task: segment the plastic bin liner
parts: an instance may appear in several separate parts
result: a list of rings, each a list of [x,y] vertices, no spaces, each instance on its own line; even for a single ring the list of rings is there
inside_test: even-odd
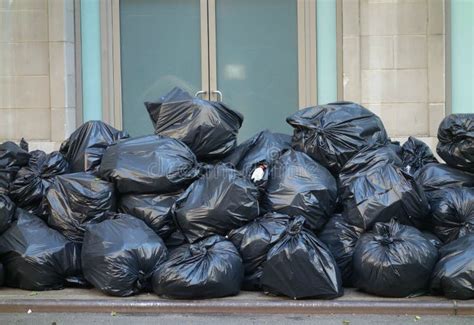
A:
[[[285,234],[282,237],[270,250],[267,255],[267,259],[263,265],[262,276],[261,281],[264,291],[271,294],[287,296],[294,299],[311,298],[317,298],[332,299],[343,295],[342,283],[339,270],[333,257],[327,248],[310,230],[302,228],[306,218],[298,216],[289,224]]]
[[[199,176],[199,170],[195,156],[185,144],[178,140],[163,136],[155,135],[127,139],[110,146],[106,151],[103,157],[100,172],[101,177],[115,183],[117,188],[120,193],[155,193],[159,194],[175,192],[184,188]]]
[[[27,165],[30,158],[30,154],[11,141],[8,141],[0,144],[0,193],[8,194],[9,192],[10,184],[14,179],[18,170],[22,167]]]
[[[176,228],[173,221],[172,211],[172,207],[179,194],[177,193],[173,193],[171,194],[163,194],[159,195],[155,194],[128,194],[121,196],[118,206],[119,211],[136,217],[142,220],[163,239],[167,239]]]
[[[420,169],[415,175],[415,179],[419,185],[421,185],[427,195],[428,199],[433,192],[450,187],[474,187],[474,174],[457,169],[444,164],[427,164]]]
[[[218,235],[212,235],[193,244],[185,244],[171,251],[168,260],[160,266],[153,276],[153,288],[155,293],[166,298],[185,299],[194,299],[215,298],[235,295],[239,293],[243,277],[244,271],[241,258],[237,250],[232,243]]]
[[[439,155],[448,165],[474,173],[474,114],[451,114],[444,118],[439,127],[438,132],[438,140],[437,151]]]
[[[320,230],[334,212],[336,206],[337,194],[337,187],[336,180],[327,169],[313,160],[305,153],[289,150],[282,154],[280,158],[276,160],[270,172],[267,186],[264,194],[261,200],[262,204],[262,210],[266,212],[274,211],[292,216],[303,215],[307,220],[307,226],[314,230]]]
[[[370,111],[360,105],[350,102],[337,102],[324,105],[310,107],[300,110],[287,118],[287,122],[294,128],[293,143],[293,147],[298,150],[305,152],[314,159],[326,167],[333,173],[337,174],[342,167],[348,160],[362,149],[372,144],[385,144],[389,142],[384,126],[380,118]]]
[[[0,194],[0,235],[10,227],[14,220],[16,207],[14,203],[12,201],[8,196],[4,194]]]
[[[412,175],[422,167],[429,163],[436,163],[438,162],[428,145],[422,141],[414,137],[409,137],[407,141],[403,144],[402,149],[402,156],[403,167],[406,172]]]
[[[170,236],[166,239],[165,244],[168,249],[170,251],[184,244],[186,244],[188,243],[181,231],[177,230],[173,231]]]
[[[10,196],[18,206],[38,216],[44,215],[43,207],[41,203],[45,195],[47,190],[53,181],[56,175],[64,174],[69,171],[69,167],[68,163],[62,154],[56,151],[49,154],[39,150],[30,153],[31,157],[27,166],[21,168],[18,172],[13,182],[10,186]]]
[[[428,290],[430,275],[437,261],[438,255],[438,250],[420,231],[413,227],[399,224],[393,221],[389,223],[377,223],[371,232],[364,233],[357,243],[353,257],[354,277],[354,287],[372,294],[388,297],[405,297],[423,294]]]
[[[257,198],[258,190],[252,182],[230,166],[226,164],[217,164],[212,169],[208,169],[206,173],[192,184],[177,200],[174,207],[174,219],[177,225],[188,241],[192,243],[200,239],[215,234],[226,236],[230,230],[240,227],[256,218],[259,214],[259,204]]]
[[[466,235],[472,233],[474,234],[474,188],[448,188],[443,190],[437,191],[430,198],[430,203],[432,211],[432,221],[433,231],[443,242],[447,243]]]
[[[352,260],[356,244],[363,232],[363,229],[348,223],[339,213],[331,217],[322,231],[318,234],[318,238],[324,243],[325,243],[332,254],[341,272],[342,281],[345,287],[352,287],[353,267]]]
[[[344,209],[342,214],[348,222],[366,230],[370,230],[376,222],[389,222],[393,217],[401,223],[423,228],[428,226],[429,216],[429,205],[423,191],[409,174],[403,172],[401,161],[389,147],[381,146],[377,147],[369,147],[361,151],[346,163],[339,176],[339,192]]]
[[[5,270],[5,285],[26,290],[33,290],[37,291],[57,289],[63,288],[68,282],[69,277],[74,279],[81,274],[80,247],[67,239],[55,230],[48,227],[45,222],[36,216],[18,208],[16,212],[16,220],[9,229],[0,236],[0,261],[3,265]]]
[[[3,264],[0,263],[0,286],[3,286],[5,281],[5,274]]]
[[[107,218],[107,212],[115,210],[115,197],[113,184],[102,180],[89,173],[82,172],[57,176],[48,191],[45,197],[45,204],[48,215],[48,224],[53,228],[57,230],[70,240],[78,243],[82,242],[83,237],[86,225],[100,222]]]
[[[89,121],[83,124],[70,135],[70,137],[61,144],[60,152],[64,155],[70,164],[71,172],[93,171],[97,171],[100,165],[104,152],[109,145],[120,139],[129,138],[128,132],[120,131],[101,121]]]
[[[390,149],[392,149],[397,156],[401,158],[403,153],[403,151],[402,146],[401,146],[399,141],[390,140],[387,145]]]
[[[161,238],[140,219],[124,214],[117,214],[112,218],[99,223],[88,225],[84,237],[82,252],[82,265],[85,278],[98,289],[104,293],[114,296],[130,296],[141,291],[151,291],[151,277],[159,265],[167,259],[168,252]]]
[[[289,223],[292,218],[286,215],[275,213],[268,213],[263,216],[256,219],[240,228],[234,230],[229,233],[228,238],[237,248],[242,258],[245,271],[245,275],[243,285],[243,290],[261,290],[261,286],[260,282],[262,271],[262,265],[265,261],[268,252],[271,248],[282,236],[285,232]]]
[[[431,282],[431,291],[436,294],[441,294],[450,299],[474,299],[474,234],[469,234],[454,241],[444,246],[439,250],[440,258],[433,271]]]
[[[291,148],[291,136],[284,134],[271,132],[268,130],[263,130],[251,138],[241,144],[228,156],[223,161],[231,163],[246,176],[250,178],[259,188],[264,189],[267,183],[269,170],[274,162],[280,155],[283,150]],[[258,168],[262,172],[258,175]]]
[[[436,235],[431,232],[427,231],[424,231],[422,232],[425,237],[426,238],[438,249],[440,249],[444,244]]]
[[[148,102],[144,102],[155,128],[155,133],[175,138],[181,140],[188,145],[200,160],[214,160],[222,158],[233,150],[237,143],[237,135],[243,121],[243,116],[220,102],[207,101],[192,96],[183,90],[176,87],[163,97],[156,103]]]

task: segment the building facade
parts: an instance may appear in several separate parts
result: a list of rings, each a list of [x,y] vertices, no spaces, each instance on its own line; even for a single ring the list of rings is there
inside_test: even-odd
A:
[[[245,121],[239,139],[244,140],[263,128],[286,132],[291,131],[284,118],[299,108],[341,100],[358,102],[381,116],[391,138],[402,140],[411,135],[421,138],[433,147],[436,143],[437,127],[444,116],[452,112],[474,112],[474,24],[474,0],[154,0],[0,0],[0,141],[26,139],[34,147],[52,151],[84,120],[101,119],[134,135],[151,133],[152,129],[143,102],[157,99],[176,85],[206,99],[223,101],[244,114]]]

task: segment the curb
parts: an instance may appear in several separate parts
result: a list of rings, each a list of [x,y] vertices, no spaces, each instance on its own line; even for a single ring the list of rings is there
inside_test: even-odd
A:
[[[29,299],[5,299],[0,301],[0,313],[24,313],[28,311],[46,313],[108,313],[112,312],[123,313],[128,313],[199,314],[373,314],[402,315],[406,314],[417,315],[474,315],[474,301],[459,301],[447,300],[442,302],[365,300],[361,301],[327,301],[323,300],[289,301],[265,301],[251,300],[233,301],[224,299],[220,300],[204,301],[131,300],[87,300]]]

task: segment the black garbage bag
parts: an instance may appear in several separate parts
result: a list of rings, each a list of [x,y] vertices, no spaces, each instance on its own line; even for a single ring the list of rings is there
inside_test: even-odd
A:
[[[390,140],[387,145],[390,149],[392,149],[397,156],[401,158],[403,153],[403,149],[399,141]]]
[[[278,159],[282,151],[291,148],[291,136],[279,133],[274,133],[268,130],[263,130],[251,138],[241,144],[228,156],[223,161],[232,164],[246,176],[250,178],[259,188],[264,189],[268,178],[269,169],[275,160]]]
[[[303,151],[327,168],[336,175],[348,160],[362,149],[372,144],[387,144],[389,140],[383,124],[380,118],[370,111],[360,105],[350,102],[337,102],[324,105],[306,108],[295,113],[287,118],[287,122],[294,128],[293,142],[293,146],[296,150]]]
[[[454,241],[442,247],[439,251],[440,258],[435,267],[431,277],[431,289],[432,293],[443,295],[450,299],[474,299],[474,234],[469,234]]]
[[[437,191],[430,197],[430,202],[432,214],[432,223],[433,231],[444,243],[448,243],[458,238],[474,232],[474,188],[449,188]]]
[[[423,294],[428,289],[430,276],[438,257],[438,250],[420,231],[413,227],[400,224],[392,220],[390,223],[376,223],[372,231],[362,235],[357,243],[353,257],[354,274],[353,278],[355,287],[369,293],[387,297],[408,297]]]
[[[352,260],[356,244],[363,232],[363,229],[348,223],[339,213],[330,218],[328,222],[323,229],[318,235],[318,237],[328,248],[334,257],[335,261],[341,272],[341,276],[344,287],[352,287],[353,278],[353,265]]]
[[[261,284],[262,264],[266,261],[267,253],[271,248],[281,237],[285,232],[289,223],[293,219],[287,215],[276,213],[268,213],[243,226],[230,232],[228,236],[229,240],[236,246],[242,258],[245,272],[244,281],[242,287],[245,290],[261,290]]]
[[[55,230],[50,228],[38,217],[18,208],[16,212],[16,220],[9,229],[0,236],[0,261],[5,269],[5,286],[37,291],[59,289],[63,288],[68,282],[69,277],[75,279],[81,272],[80,247],[67,239]]]
[[[170,251],[182,245],[187,244],[188,244],[188,242],[180,230],[176,230],[166,239],[165,244],[169,251]]]
[[[163,239],[167,239],[176,228],[174,224],[172,212],[172,207],[177,198],[180,193],[174,193],[170,194],[163,194],[159,195],[155,194],[128,194],[121,196],[118,206],[119,211],[136,217],[142,220]]]
[[[3,286],[5,281],[5,273],[4,269],[3,264],[0,263],[0,286]]]
[[[429,163],[438,163],[431,150],[427,144],[422,141],[410,136],[407,141],[403,144],[402,149],[402,157],[403,167],[406,172],[412,175],[422,167]]]
[[[130,136],[124,131],[120,131],[101,121],[88,121],[75,130],[70,136],[70,137],[61,144],[60,152],[65,156],[70,165],[71,172],[78,172],[97,171],[100,165],[103,154],[107,147],[116,141],[120,139],[128,138]]]
[[[439,127],[438,132],[438,140],[437,151],[439,155],[448,165],[474,173],[474,114],[451,114],[444,118]]]
[[[42,216],[45,212],[41,203],[45,195],[47,190],[53,181],[56,175],[64,174],[69,171],[69,167],[68,163],[62,154],[56,151],[49,154],[39,150],[30,153],[31,157],[27,166],[21,168],[18,172],[13,182],[10,186],[10,196],[18,206],[38,216]]]
[[[256,218],[259,214],[258,191],[252,182],[230,166],[226,164],[217,164],[192,184],[187,189],[176,201],[173,210],[175,223],[190,243],[214,234],[226,235],[233,229],[240,227]]]
[[[111,218],[100,223],[88,225],[84,237],[82,252],[82,263],[84,276],[94,287],[107,294],[114,296],[128,296],[136,294],[142,291],[151,291],[151,278],[157,267],[167,259],[168,252],[161,238],[140,219],[124,214],[117,214]]]
[[[340,272],[332,255],[324,244],[308,229],[304,229],[305,218],[301,216],[296,216],[289,224],[283,236],[274,245],[267,254],[267,259],[263,264],[261,283],[264,291],[271,294],[287,296],[294,299],[313,298],[332,299],[343,295],[342,280],[341,282]]]
[[[443,243],[436,235],[431,232],[427,231],[424,231],[422,232],[425,237],[426,238],[438,249],[439,249],[444,245]]]
[[[15,204],[12,201],[8,196],[4,194],[0,194],[0,235],[10,227],[14,220],[16,208]]]
[[[195,156],[189,148],[181,141],[164,136],[158,135],[151,135],[124,140],[110,146],[104,154],[100,168],[100,173],[101,177],[114,183],[120,193],[155,193],[159,194],[175,192],[184,188],[199,176],[199,170]]]
[[[27,141],[23,138],[21,138],[19,145],[19,147],[27,152],[29,152],[29,145]]]
[[[436,191],[450,187],[474,187],[474,174],[457,169],[444,164],[436,164],[432,163],[424,166],[414,175],[416,182],[422,187],[428,198]]]
[[[274,211],[292,216],[303,215],[307,220],[307,226],[314,230],[320,230],[334,212],[336,206],[337,194],[337,184],[335,179],[327,169],[313,160],[304,153],[292,150],[288,150],[281,155],[274,163],[271,169],[265,192],[261,200],[262,206],[262,210],[266,212]]]
[[[403,172],[401,161],[389,147],[384,146],[380,147],[368,147],[361,151],[345,164],[339,176],[339,192],[344,209],[342,214],[349,223],[369,231],[376,222],[387,222],[394,218],[401,223],[421,228],[428,226],[429,218],[429,205],[423,191],[409,174]]]
[[[153,289],[155,293],[166,298],[185,299],[196,299],[215,298],[235,295],[239,293],[243,277],[244,271],[241,258],[237,250],[234,245],[223,237],[216,235],[212,235],[193,244],[186,244],[179,247],[170,252],[169,259],[159,266],[153,277]]]
[[[22,167],[27,165],[31,155],[16,144],[10,141],[8,141],[0,144],[0,193],[8,194],[9,192],[10,184],[14,179],[18,170]]]
[[[243,121],[243,116],[220,102],[207,101],[192,96],[188,93],[181,89],[176,87],[163,97],[156,103],[144,102],[155,128],[155,133],[178,139],[187,144],[200,160],[214,160],[222,158],[233,150],[237,143],[237,135]]]
[[[45,197],[44,205],[48,215],[48,224],[73,242],[82,243],[84,233],[86,225],[100,222],[106,219],[109,211],[114,211],[115,207],[115,196],[113,184],[102,180],[89,173],[76,173],[56,176]]]

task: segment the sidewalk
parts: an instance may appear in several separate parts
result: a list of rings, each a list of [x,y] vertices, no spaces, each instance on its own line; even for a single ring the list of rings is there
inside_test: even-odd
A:
[[[266,296],[262,293],[243,292],[238,296],[218,299],[196,300],[169,300],[160,298],[153,294],[143,294],[136,296],[124,298],[119,298],[106,296],[94,289],[66,289],[58,291],[33,292],[7,288],[0,288],[0,313],[25,313],[29,311],[37,313],[137,313],[184,314],[295,314],[363,314],[412,315],[474,315],[474,300],[460,301],[451,300],[440,297],[425,296],[413,298],[381,298],[361,293],[353,289],[346,289],[346,293],[343,297],[333,300],[290,300],[283,298]]]

